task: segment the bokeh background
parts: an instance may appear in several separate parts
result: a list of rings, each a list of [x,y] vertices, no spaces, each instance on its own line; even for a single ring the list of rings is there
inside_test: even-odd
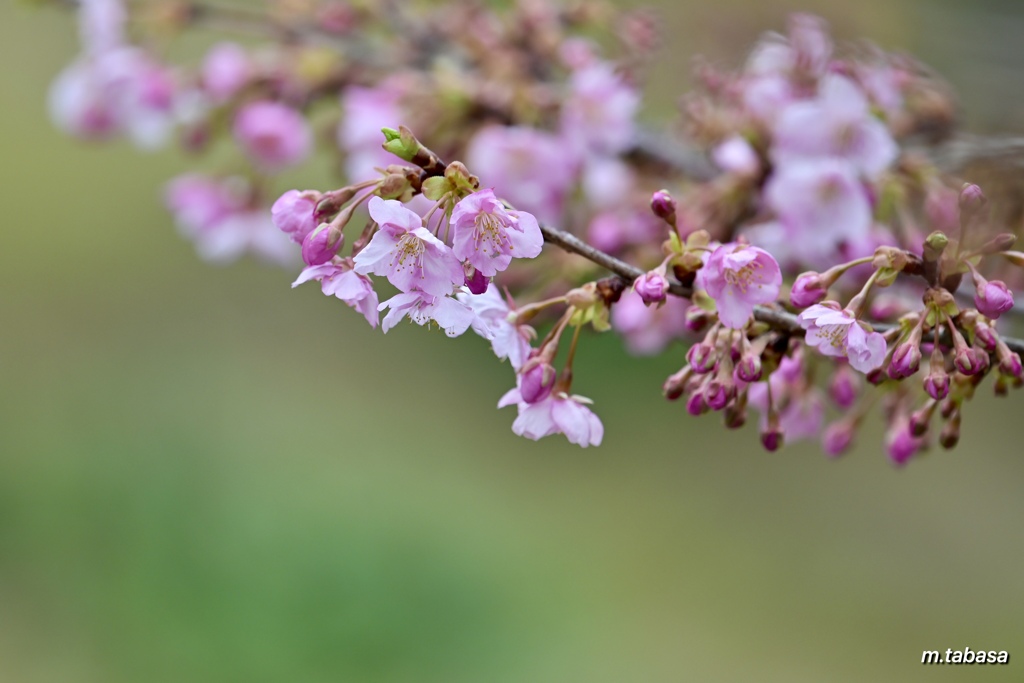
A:
[[[16,683],[346,682],[379,683],[778,681],[1019,681],[1024,679],[1024,462],[1020,421],[1023,395],[1000,401],[985,396],[968,406],[962,443],[894,471],[881,450],[877,423],[841,461],[828,462],[812,444],[765,454],[752,429],[726,434],[711,417],[696,421],[660,398],[660,382],[681,362],[681,349],[660,359],[633,359],[612,336],[586,339],[578,358],[577,389],[593,398],[608,430],[603,447],[581,451],[557,436],[534,444],[510,433],[513,411],[493,409],[512,376],[473,335],[454,341],[405,324],[383,338],[345,306],[311,287],[290,291],[291,274],[248,262],[224,269],[201,264],[158,205],[160,184],[191,162],[173,153],[142,155],[124,145],[93,147],[63,138],[45,119],[47,83],[76,52],[73,24],[67,13],[0,4],[3,241],[0,247],[0,681]],[[859,3],[660,0],[665,56],[651,83],[651,120],[668,120],[694,53],[734,64],[761,30],[782,27],[788,10],[816,10],[831,19],[841,39],[871,36],[886,48],[911,50],[945,74],[962,96],[965,120],[976,130],[1024,130],[1024,6],[1015,0],[863,0]],[[1009,666],[922,667],[922,649],[1008,649]]]

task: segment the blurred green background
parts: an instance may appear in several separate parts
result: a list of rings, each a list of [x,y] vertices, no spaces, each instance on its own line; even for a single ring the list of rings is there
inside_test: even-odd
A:
[[[1024,465],[1019,428],[1022,395],[970,404],[959,450],[937,451],[896,472],[881,453],[877,424],[843,460],[829,463],[812,444],[769,455],[757,447],[756,432],[725,433],[714,419],[694,420],[660,398],[660,381],[682,361],[680,350],[656,360],[628,358],[615,338],[587,338],[578,359],[577,390],[593,398],[608,430],[604,446],[582,451],[556,436],[535,444],[510,433],[514,411],[493,409],[512,376],[473,335],[454,341],[405,324],[383,338],[344,305],[311,287],[290,291],[291,274],[249,263],[222,269],[202,264],[159,206],[160,184],[190,162],[172,153],[145,156],[121,144],[97,148],[68,140],[48,125],[44,106],[47,83],[76,51],[71,17],[4,3],[0,8],[4,230],[0,259],[0,681],[13,683],[348,682],[382,683],[776,681],[1021,681],[1024,658]],[[694,52],[735,63],[761,29],[782,28],[789,9],[816,9],[832,19],[841,38],[872,36],[885,47],[912,49],[954,81],[974,129],[1024,129],[1024,8],[1017,2],[864,1],[860,3],[661,0],[666,60],[652,84],[656,118],[666,119]],[[922,667],[922,649],[1008,649],[1009,666]]]

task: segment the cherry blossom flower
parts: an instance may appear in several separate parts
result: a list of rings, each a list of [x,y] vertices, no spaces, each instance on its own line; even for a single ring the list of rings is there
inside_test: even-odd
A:
[[[237,43],[223,42],[212,47],[205,56],[201,71],[201,82],[205,93],[216,102],[225,102],[241,90],[248,82],[252,74],[252,66],[245,50]]]
[[[776,170],[769,179],[765,188],[765,202],[776,213],[777,223],[759,226],[763,232],[757,233],[757,228],[747,233],[752,241],[759,244],[766,226],[777,233],[779,242],[786,245],[787,252],[803,263],[829,265],[828,261],[841,245],[866,240],[873,226],[871,205],[867,194],[857,178],[852,166],[839,159],[826,159],[790,163]]]
[[[467,261],[486,277],[490,277],[507,268],[514,256],[520,258],[533,258],[540,254],[543,247],[543,238],[535,216],[524,211],[507,210],[489,188],[474,193],[462,199],[454,208],[451,218],[451,225],[453,229],[453,250],[456,257]]]
[[[236,115],[233,129],[236,141],[252,161],[268,171],[276,172],[300,163],[307,158],[312,148],[312,134],[306,120],[300,112],[286,105],[272,101],[262,100],[245,105]]]
[[[871,113],[868,99],[856,83],[845,76],[830,74],[821,81],[818,98],[793,102],[780,113],[774,127],[774,142],[771,154],[776,164],[783,165],[805,159],[844,158],[860,173],[874,179],[894,161],[898,153],[898,147],[884,124]]]
[[[382,330],[386,333],[405,317],[422,326],[434,322],[450,337],[455,337],[464,333],[472,325],[475,315],[470,307],[453,298],[445,296],[435,296],[422,291],[412,291],[398,294],[378,306],[378,310],[391,309],[382,321]]]
[[[475,315],[472,325],[474,331],[480,336],[490,341],[495,355],[500,359],[508,359],[513,369],[519,370],[525,362],[530,352],[529,340],[533,334],[532,327],[515,325],[509,318],[514,311],[501,295],[497,287],[492,282],[484,293],[477,295],[461,292],[456,294],[457,300],[469,306]]]
[[[687,333],[686,314],[689,302],[679,297],[668,297],[661,307],[647,307],[638,293],[627,290],[612,308],[610,319],[613,328],[623,336],[628,351],[633,354],[643,356],[657,354],[666,348],[671,341],[682,337]]]
[[[634,117],[639,105],[639,94],[609,63],[597,62],[574,71],[570,79],[568,96],[562,108],[561,130],[563,135],[576,153],[582,156],[616,154],[627,148],[634,138]]]
[[[534,440],[558,433],[564,434],[570,442],[582,447],[599,446],[602,442],[604,430],[602,422],[587,406],[592,402],[584,397],[554,391],[542,400],[532,404],[523,401],[519,388],[513,388],[502,397],[498,404],[499,408],[514,405],[518,406],[519,413],[511,428],[515,434]]]
[[[755,150],[745,138],[739,135],[735,135],[722,142],[713,149],[712,156],[715,163],[723,170],[737,175],[751,177],[757,175],[761,168],[761,161]]]
[[[801,325],[806,331],[806,342],[824,355],[834,357],[846,357],[854,369],[866,374],[880,367],[884,361],[887,345],[882,335],[876,332],[867,331],[849,311],[836,309],[826,305],[817,304],[803,311],[798,318]]]
[[[765,250],[745,244],[731,243],[717,247],[698,274],[697,284],[715,301],[720,319],[725,326],[740,330],[745,327],[756,305],[774,302],[778,295],[782,281],[781,269],[775,259]]]
[[[292,284],[293,288],[311,280],[320,281],[322,292],[327,296],[334,296],[362,314],[374,329],[378,323],[378,298],[369,278],[352,270],[351,263],[334,261],[336,262],[306,267]]]
[[[402,292],[417,290],[439,297],[452,293],[454,287],[462,285],[465,278],[463,266],[450,248],[423,226],[421,217],[403,206],[400,202],[373,197],[369,201],[370,216],[381,226],[367,246],[357,254],[354,260],[356,272],[364,274],[371,273],[385,277]]]

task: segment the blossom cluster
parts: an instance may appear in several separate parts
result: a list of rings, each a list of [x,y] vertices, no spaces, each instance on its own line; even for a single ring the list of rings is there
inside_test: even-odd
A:
[[[957,444],[964,406],[989,374],[998,395],[1021,385],[1024,344],[1005,335],[1024,256],[980,189],[910,146],[948,134],[956,117],[947,88],[913,59],[870,48],[839,50],[821,19],[796,14],[786,35],[765,34],[742,67],[731,72],[698,65],[699,89],[681,100],[689,141],[700,156],[679,154],[668,135],[645,136],[637,123],[641,73],[655,43],[654,24],[644,15],[525,1],[501,13],[467,0],[404,15],[401,7],[313,2],[264,15],[269,42],[258,49],[220,41],[195,65],[167,66],[137,38],[144,26],[120,0],[80,0],[81,55],[53,82],[49,108],[56,125],[79,138],[98,140],[123,135],[148,150],[173,141],[194,152],[229,143],[234,161],[220,172],[186,174],[168,183],[164,203],[203,258],[224,263],[249,252],[288,268],[305,264],[292,286],[313,281],[386,333],[403,319],[458,337],[472,329],[516,375],[498,406],[516,406],[513,432],[534,440],[558,432],[579,446],[600,445],[604,430],[588,399],[572,393],[573,361],[586,329],[618,332],[633,354],[656,354],[686,343],[685,363],[664,382],[664,394],[694,416],[720,412],[727,428],[741,428],[751,407],[760,413],[760,441],[768,451],[801,439],[817,439],[831,457],[847,451],[871,409],[881,404],[889,458],[900,465],[927,447],[933,430],[945,449]],[[345,177],[328,190],[286,189],[281,175],[325,155]],[[204,11],[159,17],[162,34],[178,34],[203,19]],[[586,36],[605,31],[618,37],[609,50]]]

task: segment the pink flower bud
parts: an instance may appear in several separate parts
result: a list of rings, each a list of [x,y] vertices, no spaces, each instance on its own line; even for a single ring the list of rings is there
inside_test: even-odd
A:
[[[806,272],[798,276],[792,287],[790,294],[790,303],[797,308],[805,308],[819,303],[824,300],[827,295],[827,288],[822,281],[820,274],[815,272]]]
[[[897,346],[888,369],[888,374],[890,378],[898,380],[913,375],[919,368],[921,358],[921,354],[917,341],[911,340]]]
[[[979,312],[990,318],[995,319],[1012,308],[1014,304],[1013,295],[1004,283],[998,280],[986,281],[978,276],[976,280],[975,304]],[[979,279],[981,286],[977,287]]]
[[[984,354],[979,354],[974,348],[968,347],[963,347],[957,351],[954,357],[954,364],[958,371],[967,376],[972,376],[982,371],[987,365],[987,360],[980,358]]]
[[[477,295],[485,293],[490,283],[490,279],[482,274],[482,272],[471,266],[467,266],[467,273],[465,279],[465,284],[472,294]]]
[[[687,411],[690,415],[699,416],[707,412],[708,407],[705,401],[703,392],[698,390],[691,395],[687,401],[686,406]]]
[[[677,204],[670,194],[667,190],[659,190],[652,195],[651,202],[651,208],[654,215],[669,223],[671,225],[675,225]]]
[[[774,452],[783,446],[784,438],[783,434],[777,427],[772,428],[770,427],[763,431],[760,436],[763,447],[770,452]]]
[[[859,389],[859,378],[848,365],[842,365],[836,371],[828,389],[833,400],[838,407],[844,409],[852,407],[857,398]]]
[[[708,382],[704,394],[704,399],[707,405],[711,410],[716,411],[722,410],[727,404],[731,397],[733,386],[716,378]]]
[[[851,445],[853,441],[855,430],[854,424],[847,420],[841,420],[828,426],[825,430],[822,440],[822,447],[827,456],[833,457],[837,457],[845,453]]]
[[[271,217],[276,227],[288,235],[293,242],[301,245],[307,235],[316,229],[317,225],[313,215],[320,197],[319,193],[307,191],[289,190],[276,200],[271,209]]]
[[[762,375],[762,365],[760,356],[750,353],[741,357],[735,368],[735,376],[740,380],[747,383],[752,383],[760,380]]]
[[[965,184],[961,190],[959,198],[959,204],[961,215],[961,219],[972,217],[982,211],[987,203],[987,199],[979,186],[974,184]]]
[[[688,368],[685,367],[667,378],[663,385],[663,393],[666,399],[673,401],[678,400],[684,392],[686,384],[692,373]]]
[[[904,465],[911,457],[917,453],[921,445],[920,440],[914,437],[911,432],[908,419],[896,420],[891,426],[886,437],[887,452],[891,461],[897,465]]]
[[[695,373],[702,374],[709,372],[714,368],[717,358],[714,347],[705,342],[692,345],[687,354],[687,360]]]
[[[542,361],[528,364],[521,377],[520,391],[523,401],[529,404],[538,403],[550,395],[556,379],[556,373],[553,367],[547,362]]]
[[[924,390],[934,399],[940,401],[946,398],[949,392],[950,386],[949,376],[944,372],[938,373],[933,370],[926,377],[924,381]]]
[[[1024,375],[1020,356],[1015,352],[1011,352],[1007,349],[1005,353],[1000,352],[999,363],[999,372],[1003,375],[1020,378]]]
[[[634,284],[634,289],[647,306],[655,303],[659,303],[665,300],[669,286],[667,278],[661,273],[656,270],[645,273],[637,278]]]
[[[923,437],[927,432],[930,420],[934,412],[934,406],[936,405],[933,401],[930,408],[927,406],[918,410],[911,414],[909,423],[911,435],[918,438]]]
[[[324,223],[308,234],[302,242],[302,258],[310,266],[320,265],[331,261],[343,243],[343,232],[329,224]]]
[[[992,327],[982,322],[978,322],[975,328],[975,340],[978,345],[988,352],[992,352],[996,351],[999,341],[998,337]]]

